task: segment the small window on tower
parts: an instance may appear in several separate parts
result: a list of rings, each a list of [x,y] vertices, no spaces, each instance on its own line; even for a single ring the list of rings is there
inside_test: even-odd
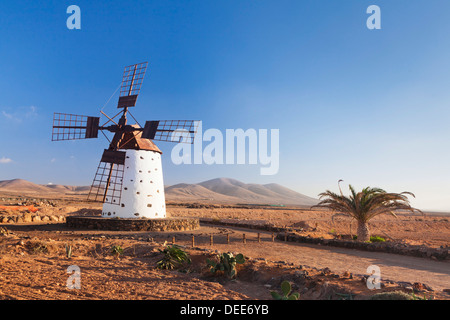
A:
[[[147,204],[147,207],[152,207],[152,204]]]
[[[125,206],[122,202],[121,207],[125,207]]]

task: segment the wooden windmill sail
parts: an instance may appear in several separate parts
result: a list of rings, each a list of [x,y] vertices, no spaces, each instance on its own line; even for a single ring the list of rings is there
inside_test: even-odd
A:
[[[163,178],[161,160],[162,153],[153,141],[167,141],[181,143],[193,143],[198,124],[196,120],[168,120],[146,121],[144,127],[134,124],[128,124],[127,115],[131,115],[134,119],[128,108],[135,107],[148,64],[145,62],[125,67],[117,106],[120,110],[115,116],[110,117],[103,113],[108,119],[104,124],[100,126],[100,117],[94,117],[79,115],[59,113],[54,113],[52,137],[52,141],[98,138],[98,131],[108,131],[114,133],[108,148],[104,150],[92,183],[88,197],[89,200],[103,202],[102,216],[107,217],[137,218],[141,217],[152,218],[166,218],[166,213]]]

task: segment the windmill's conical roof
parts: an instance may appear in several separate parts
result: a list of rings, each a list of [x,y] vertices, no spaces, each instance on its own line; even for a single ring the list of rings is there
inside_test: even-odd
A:
[[[122,137],[119,143],[119,149],[125,149],[144,150],[153,151],[162,154],[162,152],[155,144],[152,140],[146,139],[141,137],[142,133],[141,131],[136,131],[132,132],[125,132]],[[138,128],[137,124],[132,126]]]

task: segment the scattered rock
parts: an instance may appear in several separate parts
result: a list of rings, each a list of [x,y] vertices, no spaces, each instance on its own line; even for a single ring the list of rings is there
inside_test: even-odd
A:
[[[31,213],[25,213],[23,216],[23,222],[32,222],[32,217]]]
[[[418,282],[415,282],[413,285],[413,290],[416,292],[420,292],[425,290],[423,289],[425,289],[423,284]]]
[[[433,289],[431,289],[433,288],[427,285],[428,284],[423,284],[425,290],[430,291],[431,292],[435,290]]]
[[[414,290],[415,289],[411,286],[405,286],[404,289],[409,292],[413,292]]]
[[[330,268],[326,267],[321,271],[325,274],[331,273],[331,272]]]

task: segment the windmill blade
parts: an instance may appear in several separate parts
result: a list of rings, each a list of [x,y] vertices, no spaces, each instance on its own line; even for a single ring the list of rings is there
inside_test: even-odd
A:
[[[143,80],[146,70],[148,63],[146,62],[141,63],[125,67],[121,86],[119,99],[118,104],[118,108],[130,107],[134,107],[136,103],[137,98],[140,91]]]
[[[81,115],[68,114],[60,113],[54,113],[52,133],[52,141],[69,140],[96,138],[98,137],[99,123],[100,117],[92,117]]]
[[[193,143],[197,129],[199,124],[199,120],[161,120],[157,121],[146,121],[141,138],[146,138],[146,139],[162,141],[167,141],[180,143]]]
[[[105,150],[102,156],[102,158],[98,167],[88,196],[88,200],[91,201],[115,204],[120,206],[123,181],[124,168],[125,156],[125,152],[119,151]]]

